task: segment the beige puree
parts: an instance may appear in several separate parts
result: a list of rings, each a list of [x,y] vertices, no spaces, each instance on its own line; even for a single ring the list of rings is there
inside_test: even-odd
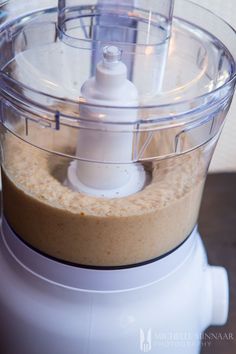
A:
[[[108,199],[89,196],[71,190],[61,183],[66,175],[68,160],[45,152],[32,146],[9,134],[5,138],[4,167],[2,172],[4,212],[7,219],[14,231],[28,243],[47,254],[60,259],[80,264],[98,266],[114,266],[134,264],[155,258],[173,249],[185,239],[191,232],[196,222],[204,181],[204,172],[202,151],[198,150],[181,156],[150,164],[145,167],[151,175],[151,182],[145,189],[131,196],[118,199]]]

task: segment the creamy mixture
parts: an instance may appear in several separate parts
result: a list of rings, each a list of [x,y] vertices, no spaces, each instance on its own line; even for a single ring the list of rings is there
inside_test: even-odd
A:
[[[128,265],[149,260],[164,254],[177,246],[191,233],[196,222],[204,183],[204,164],[201,149],[181,156],[147,164],[145,168],[151,177],[150,184],[141,191],[131,196],[115,199],[98,198],[73,191],[64,185],[69,159],[50,154],[32,146],[9,134],[5,139],[4,164],[2,174],[4,209],[5,216],[15,232],[28,243],[47,254],[60,259],[80,264],[98,266],[113,266]]]

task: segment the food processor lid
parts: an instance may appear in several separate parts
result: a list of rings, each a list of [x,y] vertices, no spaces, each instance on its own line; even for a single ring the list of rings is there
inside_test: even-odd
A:
[[[234,93],[236,48],[235,31],[222,20],[210,12],[187,0],[175,0],[174,15],[172,19],[173,0],[132,0],[122,1],[118,3],[112,0],[91,0],[92,4],[84,4],[85,0],[35,0],[26,4],[17,0],[10,0],[0,9],[5,12],[5,17],[0,26],[0,43],[2,55],[0,57],[0,91],[2,103],[1,121],[5,128],[27,142],[45,150],[82,161],[110,163],[115,164],[128,164],[135,161],[146,161],[152,158],[159,159],[182,154],[201,146],[206,142],[219,135],[224,119],[224,112],[228,107]],[[78,140],[78,148],[69,153],[65,150],[61,141],[59,148],[55,143],[66,129],[68,140],[74,131],[81,136]],[[114,62],[118,65],[115,70],[112,62],[109,70],[103,67],[106,56],[106,48],[113,48],[113,61],[115,52],[119,53]],[[90,144],[92,134],[107,153],[102,158],[95,153],[100,149]],[[38,145],[33,141],[32,128],[41,137]],[[118,91],[115,78],[118,67],[122,68],[117,77],[122,86]],[[44,137],[45,130],[50,138],[46,141]],[[71,184],[75,184],[72,177]]]
[[[176,3],[173,21],[171,16],[173,8],[173,1],[169,1],[168,13],[167,17],[148,7],[144,1],[139,1],[141,9],[130,1],[111,5],[111,1],[99,1],[94,5],[84,5],[82,1],[59,1],[59,7],[44,7],[19,11],[18,16],[0,25],[0,35],[5,54],[0,63],[1,67],[0,77],[5,93],[10,92],[18,97],[19,101],[26,99],[38,105],[54,109],[55,104],[66,114],[65,103],[72,103],[73,113],[69,107],[69,115],[78,115],[78,104],[92,104],[81,93],[81,88],[87,80],[94,76],[98,64],[102,59],[104,48],[108,45],[115,45],[121,51],[121,59],[127,68],[127,77],[138,90],[138,101],[131,105],[140,108],[158,108],[158,118],[165,118],[199,109],[213,101],[218,101],[227,95],[228,85],[235,79],[235,50],[223,41],[228,31],[232,37],[233,30],[217,17],[196,5],[185,0],[179,0],[185,3],[185,10],[181,17]],[[3,8],[5,12],[11,13],[11,6],[17,6],[14,0],[8,2]],[[139,114],[140,119],[148,119],[147,110]],[[217,24],[214,31],[209,31],[203,23],[207,23],[212,29]],[[220,25],[225,32],[224,37],[220,33]],[[96,105],[104,105],[104,102],[96,102]],[[166,116],[165,107],[168,107],[169,112]],[[57,5],[56,1],[51,1],[51,5]],[[63,19],[63,14],[70,17]]]

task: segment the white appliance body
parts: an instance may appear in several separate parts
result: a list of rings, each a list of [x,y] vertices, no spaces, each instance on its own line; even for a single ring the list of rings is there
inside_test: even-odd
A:
[[[196,229],[182,245],[172,252],[157,261],[134,267],[113,270],[91,269],[67,265],[44,256],[33,250],[22,242],[12,231],[5,220],[3,220],[0,241],[0,327],[1,339],[0,344],[1,354],[137,354],[143,352],[149,352],[155,354],[198,354],[200,350],[202,332],[211,324],[225,324],[228,312],[228,284],[226,271],[220,267],[212,267],[208,265],[205,251],[202,242]]]

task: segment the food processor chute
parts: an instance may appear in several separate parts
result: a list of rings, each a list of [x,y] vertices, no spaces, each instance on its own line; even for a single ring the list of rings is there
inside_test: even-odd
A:
[[[151,1],[147,4],[143,1],[135,2],[132,0],[121,1],[117,2],[100,0],[96,2],[89,9],[82,1],[70,0],[58,0],[58,29],[61,40],[70,45],[79,48],[88,48],[93,51],[91,62],[91,75],[95,75],[95,70],[97,63],[102,59],[102,48],[107,45],[118,43],[120,48],[123,52],[123,60],[128,70],[128,77],[131,81],[135,70],[135,61],[137,61],[137,51],[143,52],[147,51],[148,55],[142,62],[145,66],[145,86],[150,85],[149,90],[156,90],[160,89],[164,72],[166,49],[164,49],[170,36],[174,4],[174,0],[160,1]],[[150,74],[150,69],[152,66],[152,75],[155,75],[155,81]],[[139,43],[139,48],[135,45]]]

